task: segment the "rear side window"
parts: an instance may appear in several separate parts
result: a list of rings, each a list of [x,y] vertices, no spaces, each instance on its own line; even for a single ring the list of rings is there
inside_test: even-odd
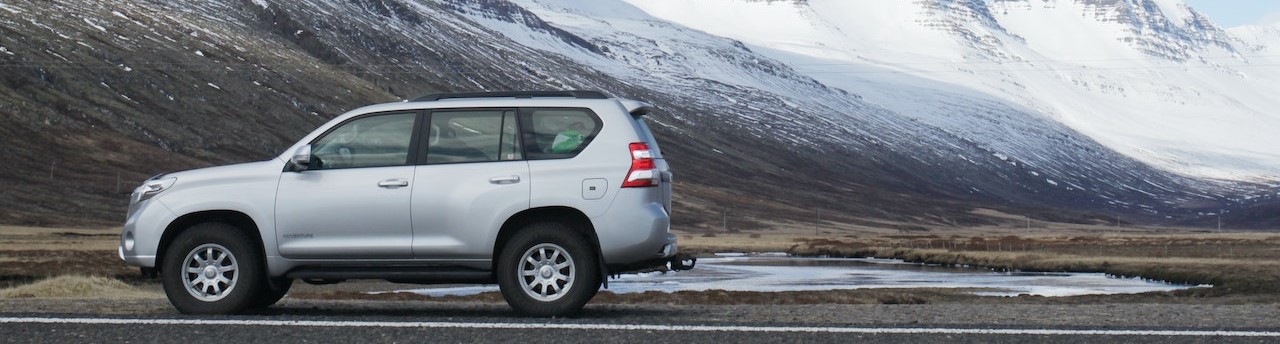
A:
[[[426,164],[434,164],[518,160],[524,158],[517,135],[516,111],[512,110],[485,110],[432,111],[427,131]]]
[[[531,160],[569,158],[575,156],[585,148],[599,132],[601,128],[601,122],[597,116],[588,109],[574,108],[526,108],[521,110],[521,118],[525,127],[524,140],[526,147],[527,158]]]

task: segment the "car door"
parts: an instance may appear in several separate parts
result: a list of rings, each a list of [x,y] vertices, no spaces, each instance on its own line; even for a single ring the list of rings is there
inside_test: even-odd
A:
[[[433,110],[420,130],[426,139],[421,143],[423,155],[414,173],[415,185],[412,198],[414,242],[413,251],[417,259],[489,259],[497,232],[508,217],[528,208],[530,187],[529,171],[518,136],[518,123],[515,109],[468,109],[464,110]]]
[[[312,159],[307,169],[299,172],[285,171],[280,179],[276,200],[276,220],[278,249],[283,257],[299,259],[386,258],[412,258],[412,230],[410,206],[411,194],[415,177],[412,158],[417,150],[414,138],[420,113],[411,111],[373,114],[354,118],[337,126],[312,142]]]

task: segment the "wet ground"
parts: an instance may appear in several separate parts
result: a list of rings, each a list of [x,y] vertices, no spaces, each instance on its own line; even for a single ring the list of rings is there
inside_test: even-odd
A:
[[[977,295],[998,296],[1030,295],[1055,296],[1126,294],[1176,290],[1207,286],[1181,285],[1135,278],[1124,278],[1098,273],[998,272],[989,269],[935,266],[907,263],[898,260],[857,258],[811,258],[770,255],[722,254],[716,257],[699,259],[696,269],[682,272],[627,274],[609,281],[609,291],[616,293],[640,293],[650,291],[675,292],[717,290],[763,292],[814,291],[880,288],[943,288],[966,289]],[[439,287],[408,290],[431,296],[466,295],[497,291],[497,286]]]

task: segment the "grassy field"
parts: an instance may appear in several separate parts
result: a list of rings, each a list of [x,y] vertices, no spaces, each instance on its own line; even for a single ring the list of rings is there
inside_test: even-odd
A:
[[[29,283],[48,278],[62,276],[92,276],[107,277],[136,284],[143,283],[138,269],[125,266],[118,256],[116,250],[119,238],[119,228],[87,229],[66,229],[0,226],[0,288]]]
[[[1280,301],[1280,233],[1216,231],[1176,228],[1093,226],[1035,222],[984,227],[927,227],[890,224],[884,227],[833,223],[814,225],[775,222],[762,229],[743,231],[700,228],[698,232],[677,231],[683,251],[699,254],[718,252],[786,252],[799,255],[896,258],[914,262],[988,267],[1001,270],[1097,272],[1194,284],[1211,284],[1215,287],[1139,296],[1098,296],[1063,298],[996,298],[965,295],[963,291],[928,289],[892,290],[864,290],[790,293],[783,299],[767,293],[699,292],[625,294],[602,293],[595,302],[716,304],[723,303],[922,303],[955,301],[972,302],[1180,302],[1271,303]],[[137,269],[125,266],[115,255],[119,229],[62,229],[0,226],[0,298],[58,298],[62,297],[113,298],[161,297],[157,281],[142,278]],[[366,294],[364,289],[393,288],[385,284],[348,283],[317,288],[299,283],[289,297],[324,299],[420,299],[501,302],[498,294],[435,299],[414,294]]]

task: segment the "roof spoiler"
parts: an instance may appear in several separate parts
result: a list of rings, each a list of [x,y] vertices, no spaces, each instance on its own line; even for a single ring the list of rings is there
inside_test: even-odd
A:
[[[548,97],[587,99],[608,99],[606,95],[599,91],[579,90],[569,90],[565,91],[519,91],[485,92],[445,93],[438,93],[426,95],[410,100],[416,102],[434,101],[446,99],[473,98],[525,98]]]
[[[638,117],[646,115],[655,110],[651,104],[641,101],[626,99],[619,99],[620,102],[633,117]]]

